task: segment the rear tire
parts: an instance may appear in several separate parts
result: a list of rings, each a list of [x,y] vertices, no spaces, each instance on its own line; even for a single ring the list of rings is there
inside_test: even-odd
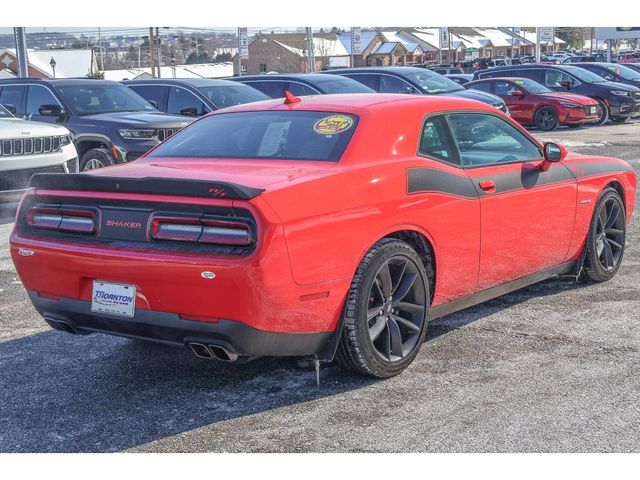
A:
[[[580,279],[584,281],[602,282],[610,280],[617,273],[623,258],[626,234],[626,214],[624,204],[618,192],[612,188],[607,188],[602,192],[596,205],[590,226],[585,246],[586,250],[584,264]]]
[[[559,124],[559,120],[558,115],[554,109],[550,107],[542,107],[537,110],[534,116],[534,123],[537,128],[543,131],[552,131],[556,129]]]
[[[419,255],[407,243],[393,239],[383,239],[375,244],[363,258],[353,279],[344,310],[342,334],[336,356],[337,363],[344,368],[362,374],[378,378],[388,378],[399,374],[413,361],[418,353],[426,335],[428,302],[430,298],[427,275]]]
[[[95,149],[88,150],[82,157],[80,164],[80,171],[86,171],[105,167],[115,165],[115,159],[109,150],[105,148],[93,148]]]

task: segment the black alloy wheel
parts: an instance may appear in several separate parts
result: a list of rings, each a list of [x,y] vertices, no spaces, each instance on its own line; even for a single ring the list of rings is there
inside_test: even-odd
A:
[[[388,238],[377,242],[363,258],[354,276],[344,310],[343,325],[336,361],[343,367],[355,372],[378,378],[387,378],[401,373],[415,358],[425,338],[427,326],[427,312],[430,299],[428,279],[422,259],[411,246],[404,242]]]
[[[624,204],[618,192],[612,188],[607,188],[602,193],[595,208],[587,239],[584,266],[580,279],[601,282],[609,280],[618,272],[624,253],[626,233],[626,216]]]
[[[554,109],[549,107],[541,107],[536,113],[534,117],[534,122],[537,128],[543,131],[550,131],[554,130],[558,127],[559,123],[558,115]]]
[[[595,239],[598,258],[602,267],[609,271],[615,268],[619,263],[624,249],[625,235],[625,219],[623,213],[623,209],[615,197],[609,197],[602,205],[598,214]]]
[[[425,303],[425,287],[424,282],[420,277],[417,266],[409,258],[402,256],[394,256],[385,261],[378,271],[369,293],[367,317],[369,336],[376,352],[385,360],[389,362],[395,362],[407,356],[415,347],[420,335],[424,321]]]

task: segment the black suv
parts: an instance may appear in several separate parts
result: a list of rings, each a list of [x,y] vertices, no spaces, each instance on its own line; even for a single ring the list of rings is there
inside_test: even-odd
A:
[[[309,73],[305,74],[266,74],[234,77],[229,79],[237,82],[241,82],[254,88],[265,94],[271,98],[283,98],[285,89],[297,96],[346,93],[374,93],[374,91],[358,82],[345,78],[334,78],[326,75],[315,73]]]
[[[602,115],[596,124],[601,125],[607,122],[610,117],[613,122],[621,123],[626,121],[640,110],[640,89],[633,86],[607,81],[603,78],[583,68],[572,65],[546,65],[536,64],[505,67],[499,67],[476,71],[473,79],[480,79],[502,77],[523,77],[531,79],[555,91],[566,91],[590,97],[598,101],[601,107]]]
[[[159,79],[124,81],[123,83],[150,102],[161,111],[171,114],[183,115],[197,117],[225,107],[270,99],[265,94],[249,86],[226,80],[197,78],[193,79]]]
[[[508,113],[508,109],[505,103],[501,98],[486,92],[475,90],[469,90],[452,80],[431,70],[415,67],[363,67],[361,68],[351,68],[328,71],[323,73],[344,76],[358,81],[380,93],[393,93],[443,95],[465,98],[484,102]]]
[[[31,120],[63,125],[70,130],[80,159],[80,170],[93,169],[134,160],[166,138],[187,125],[191,120],[184,117],[172,116],[160,112],[132,90],[117,82],[89,79],[71,79],[49,80],[27,78],[21,79],[0,80],[0,102],[21,117]]]

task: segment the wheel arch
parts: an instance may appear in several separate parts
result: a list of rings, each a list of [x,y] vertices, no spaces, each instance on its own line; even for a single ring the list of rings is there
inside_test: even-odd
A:
[[[112,143],[108,137],[100,135],[78,135],[74,142],[76,149],[78,153],[78,158],[81,159],[84,154],[90,150],[94,148],[105,148],[111,150],[112,146]]]

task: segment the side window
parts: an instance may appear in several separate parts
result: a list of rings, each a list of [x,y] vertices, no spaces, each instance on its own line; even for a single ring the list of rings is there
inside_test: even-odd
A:
[[[573,78],[567,74],[563,72],[558,70],[549,69],[545,71],[545,80],[544,82],[545,86],[552,88],[563,87],[562,82],[569,82],[573,85]]]
[[[449,119],[452,133],[459,152],[461,164],[466,167],[486,166],[497,164],[540,159],[542,155],[537,145],[507,121],[492,115],[484,114],[468,113],[470,114],[450,114]]]
[[[491,93],[492,89],[492,83],[490,82],[484,82],[480,83],[469,86],[469,88],[477,90],[480,90]]]
[[[129,87],[141,96],[148,101],[152,101],[156,104],[158,109],[165,109],[166,106],[165,103],[168,87],[167,86],[153,85],[128,85]]]
[[[391,93],[410,94],[415,93],[413,87],[409,84],[403,80],[389,75],[381,75],[379,78],[380,85],[379,86],[379,92],[384,93]]]
[[[26,114],[31,115],[39,115],[39,108],[43,105],[59,105],[58,101],[48,89],[42,86],[36,85],[32,85],[28,87],[26,109]]]
[[[497,81],[494,83],[495,89],[495,94],[499,96],[508,96],[512,94],[516,90],[515,85],[509,82],[503,81]]]
[[[378,83],[378,76],[369,74],[354,74],[352,75],[344,75],[347,77],[357,81],[374,90],[379,92]]]
[[[0,95],[0,104],[5,105],[11,105],[15,107],[18,115],[24,114],[23,107],[23,97],[27,86],[10,85],[2,88]]]
[[[588,69],[590,70],[594,73],[602,77],[608,81],[617,81],[617,78],[615,74],[611,71],[607,69],[594,68],[592,69]]]
[[[283,98],[286,83],[281,81],[252,81],[245,84],[255,88],[271,98]]]
[[[296,82],[289,82],[289,91],[296,96],[315,95],[319,94],[315,90],[310,87],[300,83]]]
[[[450,163],[459,164],[455,156],[453,147],[451,143],[445,116],[430,117],[424,124],[420,139],[419,154],[438,159]]]
[[[186,115],[189,109],[195,109],[196,115],[200,115],[206,111],[205,104],[192,93],[182,88],[174,87],[170,87],[167,105],[167,113]]]

